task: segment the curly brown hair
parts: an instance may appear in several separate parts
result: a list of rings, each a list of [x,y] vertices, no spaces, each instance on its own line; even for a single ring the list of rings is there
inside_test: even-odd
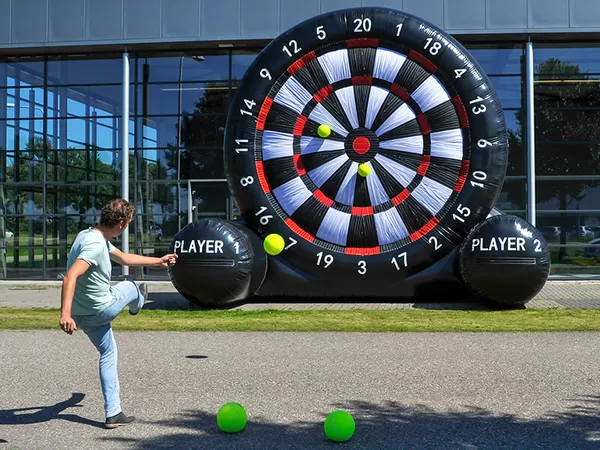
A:
[[[127,223],[132,218],[135,208],[134,204],[121,198],[117,198],[112,200],[104,206],[101,212],[100,225],[111,228],[116,226],[121,222]]]

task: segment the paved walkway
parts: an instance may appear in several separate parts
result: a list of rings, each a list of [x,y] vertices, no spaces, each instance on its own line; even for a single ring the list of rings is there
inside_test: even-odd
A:
[[[320,303],[302,302],[292,299],[288,302],[265,302],[265,299],[258,299],[237,305],[230,309],[251,310],[276,309],[287,310],[331,309],[333,310],[352,309],[487,309],[485,305],[474,303],[425,302],[417,303],[378,301],[341,303],[333,301],[329,303]],[[549,281],[538,295],[531,301],[526,304],[526,308],[587,308],[600,309],[600,281]],[[1,281],[0,286],[0,307],[39,308],[60,308],[60,281]],[[149,300],[146,309],[166,309],[175,310],[199,308],[187,301],[178,293],[170,282],[156,281],[149,283]]]
[[[542,449],[547,450],[596,449],[600,448],[600,376],[600,333],[197,333],[185,332],[117,333],[122,401],[125,410],[139,419],[134,425],[114,430],[101,429],[104,418],[98,378],[96,350],[80,331],[70,337],[59,331],[13,331],[0,333],[0,449],[40,450],[61,449],[152,449],[253,450],[290,449],[333,450]],[[357,431],[351,441],[338,445],[326,440],[323,430],[325,415],[338,408],[353,413]],[[215,415],[221,405],[229,401],[239,401],[246,409],[249,421],[244,431],[233,436],[218,431]]]

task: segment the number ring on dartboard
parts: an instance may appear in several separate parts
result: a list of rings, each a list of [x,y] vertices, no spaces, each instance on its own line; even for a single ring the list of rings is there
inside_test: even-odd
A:
[[[433,39],[431,32],[423,32],[425,46],[431,44],[428,56],[440,55],[441,61],[434,61],[411,48],[415,39],[388,39],[379,31],[377,37],[359,37],[347,30],[328,42],[321,39],[275,71],[270,64],[268,83],[261,83],[261,98],[243,80],[230,111],[240,110],[242,117],[228,120],[226,148],[238,147],[236,151],[227,150],[226,161],[230,185],[244,217],[262,236],[274,232],[284,235],[287,245],[282,257],[303,268],[315,266],[315,255],[331,254],[336,264],[356,266],[358,259],[368,257],[369,264],[379,259],[391,269],[406,275],[427,267],[449,252],[491,208],[504,174],[492,165],[505,160],[506,153],[504,121],[496,95],[482,71],[469,59],[466,50],[451,42],[457,65],[441,70],[445,47]],[[279,37],[261,54],[246,73],[258,72],[263,81],[269,54],[276,51]],[[397,12],[404,33],[423,29],[423,22]],[[347,12],[363,17],[372,10],[372,25],[381,9],[363,8]],[[284,37],[295,48],[283,46],[289,54],[299,46],[293,30]],[[243,140],[251,144],[248,153],[239,148]],[[474,77],[474,81],[460,84],[465,73]],[[326,136],[320,134],[320,126],[328,126]],[[367,166],[366,175],[357,169]],[[315,24],[327,21],[316,17]]]

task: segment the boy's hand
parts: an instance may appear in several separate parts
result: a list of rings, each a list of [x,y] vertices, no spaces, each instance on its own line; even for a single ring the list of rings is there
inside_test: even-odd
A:
[[[65,332],[70,335],[72,335],[74,331],[77,331],[77,327],[75,321],[69,316],[61,316],[60,321],[59,321],[61,329]]]
[[[178,257],[179,256],[175,253],[171,254],[164,255],[161,259],[160,264],[160,266],[164,267],[168,267],[169,265],[173,265],[175,264]]]

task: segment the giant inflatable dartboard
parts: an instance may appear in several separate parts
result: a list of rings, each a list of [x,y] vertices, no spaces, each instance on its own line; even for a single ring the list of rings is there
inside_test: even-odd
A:
[[[400,280],[428,268],[455,248],[475,225],[485,219],[492,208],[502,184],[507,162],[507,143],[504,116],[494,88],[470,54],[450,36],[430,24],[408,14],[381,8],[359,8],[328,13],[305,21],[275,39],[255,60],[242,79],[230,110],[225,139],[226,171],[230,188],[246,223],[262,238],[274,232],[284,237],[286,245],[279,258],[309,277],[349,280],[373,277],[382,280]],[[330,128],[329,136],[321,137],[317,130],[323,124]],[[359,164],[371,171],[366,177],[358,172]]]

